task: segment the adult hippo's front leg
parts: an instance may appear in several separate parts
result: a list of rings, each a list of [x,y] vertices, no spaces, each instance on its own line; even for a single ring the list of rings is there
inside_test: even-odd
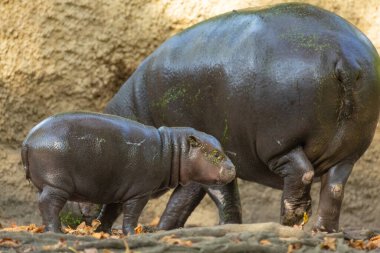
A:
[[[345,161],[336,165],[328,170],[321,178],[321,185],[320,198],[318,210],[318,215],[316,223],[313,228],[313,231],[337,232],[339,227],[339,220],[341,205],[343,200],[344,192],[344,187],[353,168],[354,162],[350,161]]]
[[[219,221],[220,224],[242,223],[242,214],[239,193],[236,179],[229,184],[222,186],[216,186],[208,187],[195,183],[191,183],[185,186],[178,186],[171,196],[159,223],[158,228],[162,230],[168,230],[183,227],[186,221],[195,208],[203,198],[206,192],[207,192],[218,208],[220,220]]]
[[[312,182],[314,175],[314,168],[301,147],[299,147],[292,150],[286,154],[270,161],[269,166],[272,171],[282,177],[284,181],[282,200],[281,205],[281,224],[291,226],[299,224],[303,221],[304,213],[311,215],[311,202],[310,191]]]

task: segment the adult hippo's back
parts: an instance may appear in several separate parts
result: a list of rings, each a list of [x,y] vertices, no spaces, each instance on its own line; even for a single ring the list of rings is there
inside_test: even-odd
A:
[[[232,158],[240,178],[284,190],[281,211],[282,224],[292,225],[301,222],[304,212],[310,212],[310,185],[314,177],[321,177],[322,185],[316,230],[333,231],[338,229],[339,215],[345,184],[354,164],[370,144],[376,127],[379,112],[380,60],[375,48],[361,32],[343,19],[332,13],[307,4],[281,4],[266,9],[233,11],[202,22],[170,38],[148,57],[143,62],[108,104],[105,111],[155,126],[190,126],[213,135],[222,142],[224,149],[236,154]],[[207,191],[218,206],[222,223],[242,221],[237,187],[234,183],[221,188],[207,188],[194,184],[187,187],[177,188],[171,198],[160,223],[160,228],[171,228],[183,225],[189,215]]]

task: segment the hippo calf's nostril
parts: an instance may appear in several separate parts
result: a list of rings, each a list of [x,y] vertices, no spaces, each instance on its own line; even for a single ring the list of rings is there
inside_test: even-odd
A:
[[[234,167],[229,167],[227,168],[222,168],[220,171],[220,180],[224,182],[228,182],[227,183],[233,180],[236,176],[236,172]]]

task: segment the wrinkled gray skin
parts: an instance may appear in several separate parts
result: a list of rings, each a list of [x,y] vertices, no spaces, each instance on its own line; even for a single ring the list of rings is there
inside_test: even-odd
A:
[[[281,213],[281,224],[291,225],[301,223],[304,211],[310,214],[311,202],[309,193],[312,180],[319,177],[321,181],[320,203],[314,230],[332,232],[338,230],[341,205],[345,186],[354,164],[368,147],[373,137],[379,115],[379,56],[370,41],[355,27],[337,15],[309,4],[283,4],[260,10],[242,10],[230,12],[202,22],[170,38],[148,57],[143,62],[107,105],[105,112],[137,120],[149,125],[190,126],[209,133],[219,139],[226,150],[236,154],[232,159],[237,168],[237,175],[242,179],[283,190]],[[241,210],[236,181],[225,186],[210,188],[194,184],[176,188],[160,221],[159,228],[170,229],[183,226],[189,215],[207,192],[219,207],[220,223],[241,223]]]
[[[59,213],[67,200],[86,201],[105,205],[99,218],[102,224],[101,230],[113,226],[106,217],[112,215],[113,205],[121,205],[124,213],[123,230],[124,234],[133,233],[142,210],[150,197],[156,197],[166,190],[191,181],[212,185],[230,183],[235,177],[235,167],[223,152],[220,143],[214,137],[190,128],[172,128],[162,127],[158,129],[116,116],[103,114],[85,113],[69,113],[52,116],[46,119],[33,128],[23,143],[22,152],[22,159],[27,176],[40,191],[39,205],[46,231],[60,232],[60,226]]]

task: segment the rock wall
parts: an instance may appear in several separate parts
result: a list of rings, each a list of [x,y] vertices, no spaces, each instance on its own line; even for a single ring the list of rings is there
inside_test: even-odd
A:
[[[4,0],[0,2],[0,11],[2,18],[0,25],[0,184],[2,188],[0,195],[0,223],[40,221],[35,204],[35,190],[25,179],[21,164],[18,150],[23,139],[31,127],[46,116],[62,111],[79,110],[101,111],[105,104],[144,58],[166,39],[184,28],[212,16],[234,9],[272,4],[286,1],[264,0],[256,1],[240,0],[236,1],[134,0],[125,1],[119,0],[59,0],[43,1]],[[343,225],[369,226],[375,224],[380,225],[380,217],[376,215],[380,210],[379,199],[376,193],[380,191],[380,175],[379,161],[380,138],[378,134],[370,149],[356,167],[347,187],[343,220]],[[333,11],[344,17],[360,28],[373,42],[380,52],[380,36],[377,31],[380,26],[380,2],[376,0],[340,0],[336,1],[320,0],[299,1],[308,2]],[[278,220],[279,200],[280,192],[248,182],[240,182],[245,222]],[[199,209],[192,217],[190,223],[211,225],[217,222],[215,208],[207,198]],[[148,206],[143,218],[146,222],[159,214],[167,196]],[[317,193],[317,184],[313,191]]]

